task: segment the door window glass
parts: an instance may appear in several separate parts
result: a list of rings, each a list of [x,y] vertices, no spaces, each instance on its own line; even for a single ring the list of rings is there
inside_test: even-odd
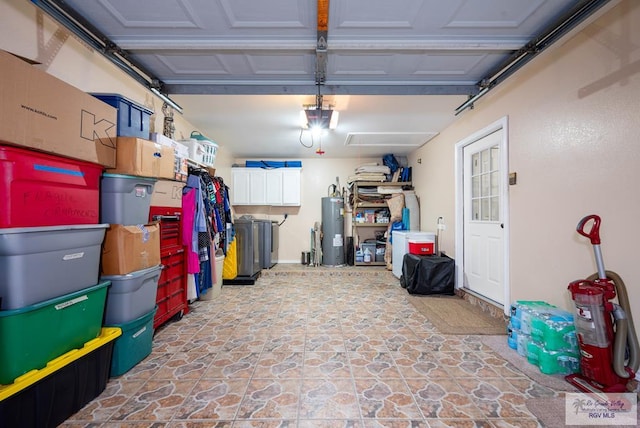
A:
[[[472,155],[471,181],[472,185],[472,219],[478,221],[492,221],[496,222],[500,221],[500,161],[499,146],[496,145],[492,147]]]

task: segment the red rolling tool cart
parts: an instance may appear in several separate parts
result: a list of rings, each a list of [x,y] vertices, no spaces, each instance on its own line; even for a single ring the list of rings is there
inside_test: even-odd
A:
[[[175,207],[166,207],[150,206],[150,221],[157,221],[160,225],[160,251],[163,268],[158,285],[156,303],[158,308],[154,317],[154,329],[172,319],[180,319],[189,311],[187,295],[186,252],[181,242],[182,214],[182,209]]]

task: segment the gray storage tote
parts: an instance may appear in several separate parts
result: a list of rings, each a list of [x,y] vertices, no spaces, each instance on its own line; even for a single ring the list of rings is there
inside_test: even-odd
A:
[[[155,184],[157,180],[152,178],[115,174],[104,173],[102,177],[101,184],[101,223],[128,225],[148,224],[149,220],[149,215],[151,199]]]
[[[98,225],[77,225],[0,229],[0,310],[18,309],[98,284],[101,248],[108,224]]]
[[[158,283],[161,273],[162,265],[161,265],[137,271],[124,275],[117,275],[101,276],[101,281],[112,281],[108,290],[105,314],[105,325],[110,325],[126,323],[134,320],[148,313],[155,308]]]

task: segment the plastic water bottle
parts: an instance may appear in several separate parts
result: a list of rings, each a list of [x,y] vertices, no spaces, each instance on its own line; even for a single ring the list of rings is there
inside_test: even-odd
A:
[[[364,252],[364,254],[363,259],[365,263],[370,263],[371,261],[372,255],[370,250],[368,249],[370,248],[366,248]]]

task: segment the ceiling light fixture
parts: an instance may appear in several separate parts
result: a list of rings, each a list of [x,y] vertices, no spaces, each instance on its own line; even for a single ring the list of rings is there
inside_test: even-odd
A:
[[[316,96],[316,105],[305,105],[300,113],[300,124],[303,129],[319,130],[336,129],[339,115],[338,111],[333,110],[333,106],[327,106],[327,108],[323,104],[323,97],[320,92],[320,85],[318,85],[318,93]]]
[[[315,105],[304,105],[303,109],[300,113],[300,124],[301,128],[299,140],[302,146],[308,148],[312,148],[314,144],[314,140],[318,142],[318,147],[315,154],[322,155],[326,152],[322,148],[322,137],[327,134],[330,129],[336,129],[339,115],[337,111],[333,110],[333,106],[329,105],[325,107],[323,104],[323,97],[321,93],[320,82],[317,87],[318,92],[316,96],[316,101]],[[302,138],[304,130],[310,130],[311,142],[309,145],[304,143]]]

